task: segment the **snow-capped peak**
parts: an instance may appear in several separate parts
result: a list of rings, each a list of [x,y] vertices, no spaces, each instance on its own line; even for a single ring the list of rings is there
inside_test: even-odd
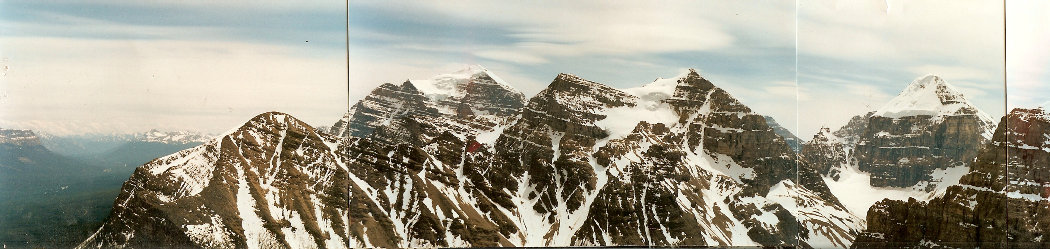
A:
[[[974,114],[984,121],[991,122],[991,118],[966,100],[963,94],[939,76],[930,74],[916,79],[902,92],[874,113],[875,116],[897,118],[909,116],[929,115],[934,117],[967,114]]]
[[[658,78],[652,82],[639,87],[624,89],[623,91],[629,94],[639,97],[642,101],[657,102],[667,99],[673,96],[677,86],[682,79],[687,77],[691,74],[697,73],[695,69],[687,69],[676,76],[671,78]]]
[[[480,65],[468,65],[464,68],[452,73],[437,75],[429,79],[409,80],[414,87],[430,99],[438,101],[451,97],[461,98],[467,94],[466,84],[485,76],[490,78],[502,87],[513,92],[519,92],[512,87],[504,80],[487,69]]]
[[[170,144],[180,144],[203,143],[211,139],[212,137],[198,133],[186,131],[172,131],[164,132],[153,129],[151,130],[137,135],[138,140],[146,142],[150,142]]]

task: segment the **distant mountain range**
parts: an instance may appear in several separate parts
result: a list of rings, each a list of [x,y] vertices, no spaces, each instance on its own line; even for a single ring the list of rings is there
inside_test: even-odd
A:
[[[6,245],[21,247],[72,247],[88,236],[99,226],[109,212],[122,184],[136,167],[155,158],[189,148],[200,143],[188,139],[187,132],[156,132],[128,135],[66,137],[40,136],[29,130],[0,129],[0,210],[6,210],[0,213],[0,241],[4,241]],[[65,154],[54,152],[47,147],[68,149]]]

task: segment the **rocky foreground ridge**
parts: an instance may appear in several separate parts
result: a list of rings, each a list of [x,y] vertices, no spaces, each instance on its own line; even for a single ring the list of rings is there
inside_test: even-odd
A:
[[[1050,179],[1050,115],[1044,109],[1015,109],[1001,120],[991,142],[982,148],[973,166],[957,185],[953,185],[941,196],[925,202],[912,199],[906,201],[890,200],[881,201],[871,208],[867,217],[868,227],[858,238],[853,247],[858,248],[883,247],[913,247],[936,248],[948,247],[983,248],[1050,248],[1045,236],[1050,232],[1050,215],[1047,211]]]

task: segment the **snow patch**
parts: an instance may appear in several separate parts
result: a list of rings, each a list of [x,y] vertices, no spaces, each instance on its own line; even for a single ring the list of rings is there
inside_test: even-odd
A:
[[[598,113],[607,117],[594,123],[598,127],[603,129],[609,134],[605,141],[622,138],[630,134],[638,124],[643,121],[651,124],[662,123],[670,127],[676,125],[679,119],[677,114],[665,103],[661,103],[656,105],[646,106],[641,104],[633,106],[625,106],[606,109]]]
[[[828,177],[823,178],[831,191],[849,211],[862,219],[866,219],[868,209],[875,203],[884,199],[899,200],[906,200],[914,198],[920,201],[926,201],[942,194],[950,186],[958,183],[962,176],[968,172],[968,167],[962,166],[945,169],[937,169],[931,174],[934,180],[930,182],[923,182],[911,187],[900,188],[896,187],[873,187],[870,183],[871,177],[869,173],[860,171],[855,165],[845,165],[841,169],[838,181]],[[925,191],[927,184],[936,184],[933,191],[929,192]]]

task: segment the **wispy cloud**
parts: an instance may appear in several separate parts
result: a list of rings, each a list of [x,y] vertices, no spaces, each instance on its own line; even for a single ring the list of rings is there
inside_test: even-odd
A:
[[[53,134],[135,132],[156,128],[220,132],[236,126],[256,114],[273,110],[286,111],[314,124],[327,124],[337,119],[346,106],[344,58],[342,44],[344,38],[341,5],[323,7],[316,2],[298,6],[252,5],[240,6],[226,2],[213,4],[170,1],[105,1],[0,1],[0,49],[3,65],[7,69],[0,83],[0,126],[32,129]]]

